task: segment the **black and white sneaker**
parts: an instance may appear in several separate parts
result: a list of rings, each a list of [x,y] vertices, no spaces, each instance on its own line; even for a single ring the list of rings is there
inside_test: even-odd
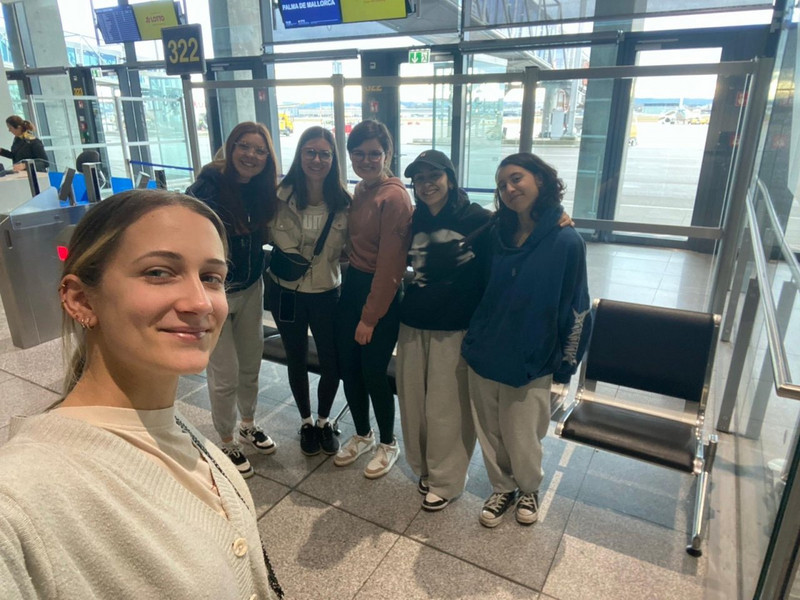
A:
[[[334,455],[338,452],[340,445],[338,440],[335,435],[332,427],[330,423],[327,421],[323,427],[318,425],[315,427],[318,440],[322,450],[327,455]]]
[[[270,454],[274,452],[276,448],[274,441],[259,427],[254,424],[253,425],[240,427],[239,432],[240,440],[250,444],[260,453],[265,454]]]
[[[435,512],[444,509],[449,504],[450,500],[441,497],[432,492],[428,492],[425,497],[422,503],[422,509],[429,512]]]
[[[500,493],[493,493],[485,502],[479,518],[480,523],[485,526],[491,528],[496,527],[500,522],[504,514],[513,504],[517,497],[518,490],[514,490],[510,492]]]
[[[317,433],[317,428],[313,425],[309,423],[305,423],[301,426],[300,433],[300,443],[302,453],[307,456],[314,456],[320,453],[320,442]]]
[[[424,478],[420,478],[418,482],[417,491],[422,495],[427,495],[429,491],[429,486],[427,480]]]
[[[228,457],[235,466],[244,479],[254,476],[254,470],[246,457],[242,452],[238,444],[233,443],[221,445],[222,452]]]
[[[537,492],[532,492],[521,495],[517,503],[515,514],[516,514],[516,519],[520,524],[527,525],[535,523],[538,518],[538,511],[539,505]]]

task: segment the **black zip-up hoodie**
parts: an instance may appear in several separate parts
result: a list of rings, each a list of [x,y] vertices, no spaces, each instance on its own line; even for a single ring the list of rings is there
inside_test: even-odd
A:
[[[476,203],[470,203],[467,193],[459,188],[457,197],[451,198],[435,217],[423,202],[418,201],[412,218],[412,240],[409,252],[409,263],[414,270],[414,278],[406,287],[400,310],[402,323],[413,328],[428,330],[454,331],[467,329],[472,315],[482,296],[486,283],[484,263],[490,260],[488,226],[492,213]]]
[[[226,291],[230,293],[247,289],[261,277],[265,267],[265,257],[263,246],[266,242],[265,230],[258,228],[246,234],[236,234],[233,215],[226,207],[220,204],[220,188],[224,184],[221,172],[211,165],[205,165],[197,179],[185,192],[203,201],[220,217],[226,229],[229,248],[229,270],[226,282]],[[245,206],[249,212],[254,203],[265,201],[254,184],[252,182],[240,186]]]

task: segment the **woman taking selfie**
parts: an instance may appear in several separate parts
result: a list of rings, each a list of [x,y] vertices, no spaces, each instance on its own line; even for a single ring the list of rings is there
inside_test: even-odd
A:
[[[270,224],[271,240],[273,247],[267,292],[270,307],[286,353],[290,386],[301,417],[300,442],[302,454],[312,456],[322,452],[331,455],[339,451],[339,443],[328,420],[339,385],[335,335],[335,313],[340,289],[341,275],[340,260],[346,239],[347,225],[347,209],[350,203],[350,196],[340,178],[338,157],[333,136],[327,129],[314,125],[300,136],[292,165],[278,188],[278,207],[276,216]],[[308,332],[309,326],[314,339],[321,371],[317,393],[317,421],[312,418],[308,372]]]
[[[225,225],[230,249],[229,264],[230,270],[226,284],[229,314],[216,349],[212,355],[207,369],[209,393],[214,425],[222,443],[222,449],[244,477],[251,477],[254,472],[249,461],[242,452],[237,439],[249,444],[262,454],[271,454],[277,448],[272,439],[254,423],[263,343],[263,276],[265,258],[263,247],[267,238],[267,226],[276,209],[277,168],[271,138],[266,128],[259,123],[243,122],[234,127],[226,141],[224,157],[205,166],[187,193],[202,200],[214,210]],[[241,422],[236,428],[237,406]]]
[[[479,520],[485,527],[495,527],[516,500],[516,521],[528,526],[537,520],[539,504],[538,492],[542,477],[542,443],[549,424],[551,382],[568,383],[582,356],[590,330],[590,303],[587,284],[585,243],[573,228],[561,226],[564,186],[555,169],[533,154],[521,153],[503,158],[496,172],[495,204],[497,212],[491,272],[485,292],[472,318],[462,346],[462,353],[469,367],[468,373],[470,396],[476,412],[478,436],[493,493],[484,504]]]
[[[397,340],[399,324],[399,290],[406,267],[412,209],[410,199],[402,183],[389,169],[393,153],[393,141],[385,125],[373,120],[366,120],[354,127],[348,137],[347,146],[355,173],[363,180],[356,185],[348,223],[350,244],[349,267],[346,274],[338,310],[337,337],[341,375],[348,404],[355,424],[356,432],[342,447],[334,459],[336,466],[350,465],[360,456],[377,446],[369,421],[369,409],[371,401],[379,431],[379,443],[363,474],[372,480],[388,473],[399,456],[400,448],[394,435],[394,398],[386,372]]]
[[[181,194],[151,190],[136,190],[121,193],[94,206],[81,220],[72,236],[59,290],[65,323],[65,342],[75,341],[63,400],[49,412],[13,423],[10,441],[0,448],[0,598],[217,598],[276,598],[277,582],[268,573],[266,553],[262,551],[253,503],[245,482],[221,452],[187,424],[174,405],[179,376],[204,370],[228,314],[224,285],[227,272],[225,227],[205,204]]]

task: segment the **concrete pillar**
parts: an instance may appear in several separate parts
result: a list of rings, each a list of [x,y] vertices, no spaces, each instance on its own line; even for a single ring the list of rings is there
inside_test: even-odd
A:
[[[259,0],[209,0],[210,17],[215,58],[247,56],[256,56],[261,54],[262,34],[260,4]],[[252,89],[219,90],[218,94],[223,138],[227,137],[232,128],[241,121],[255,120],[256,116],[254,93]],[[250,80],[252,74],[240,71],[231,73],[219,73],[217,79],[221,81],[228,80]]]
[[[14,113],[14,111],[8,83],[6,75],[6,70],[1,60],[0,63],[0,119],[1,117],[3,126],[6,118]],[[4,140],[0,145],[3,147],[9,147],[12,142]]]

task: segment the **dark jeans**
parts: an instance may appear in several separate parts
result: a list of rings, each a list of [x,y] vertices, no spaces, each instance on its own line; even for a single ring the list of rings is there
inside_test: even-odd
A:
[[[357,343],[354,338],[356,328],[361,319],[361,312],[371,288],[373,274],[362,272],[350,266],[346,274],[339,303],[336,333],[340,370],[348,405],[352,415],[358,435],[367,435],[370,429],[369,418],[370,398],[375,415],[382,443],[389,444],[393,442],[394,414],[394,398],[387,375],[387,368],[397,341],[399,326],[399,292],[394,298],[386,314],[379,321],[374,330],[371,342],[363,346]]]
[[[310,327],[317,350],[320,366],[320,378],[318,388],[318,417],[328,418],[340,383],[337,358],[334,321],[340,288],[336,288],[327,292],[317,293],[295,293],[295,311],[293,323],[279,320],[280,292],[282,288],[270,278],[268,288],[270,310],[276,323],[287,357],[288,372],[290,387],[302,418],[309,418],[311,414],[308,373],[308,331]]]

